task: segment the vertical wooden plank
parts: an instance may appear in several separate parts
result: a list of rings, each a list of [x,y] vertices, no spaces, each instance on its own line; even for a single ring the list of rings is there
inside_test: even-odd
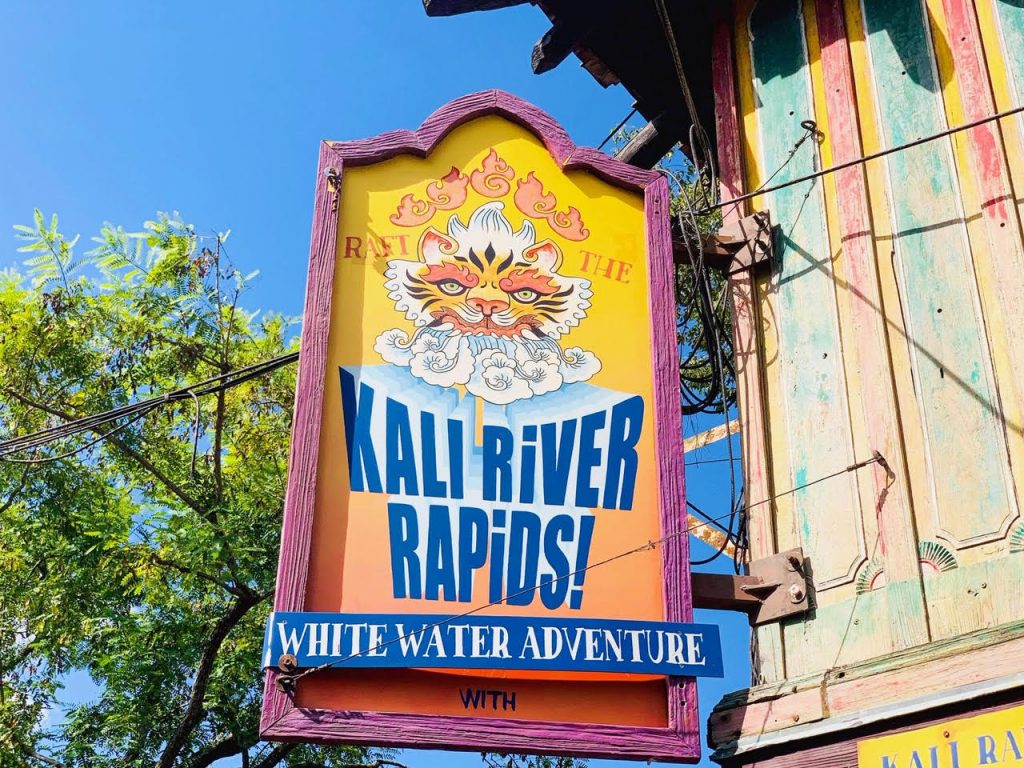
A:
[[[1024,441],[1020,435],[1021,397],[1024,386],[1019,361],[1024,358],[1024,336],[1018,332],[1024,322],[1024,264],[1016,206],[1012,202],[1012,191],[998,124],[990,123],[955,136],[953,142],[961,186],[961,193],[994,368],[1003,421],[1010,453],[1011,477],[1016,477],[1017,498],[1021,491],[1019,469],[1024,458]],[[969,0],[927,0],[947,119],[953,125],[983,118],[995,111],[974,6]],[[991,546],[975,547],[957,553],[957,570],[934,573],[929,584],[929,596],[937,615],[936,626],[947,636],[1014,619],[1017,589],[988,588],[1008,586],[1000,576],[1009,564],[1003,557],[993,563],[991,558],[1007,554],[1006,540]],[[929,530],[922,534],[934,539],[936,532]]]
[[[767,449],[768,488],[789,488],[788,443],[783,409],[778,336],[778,303],[770,275],[763,273],[754,279],[752,292],[756,302],[755,319],[757,323],[754,342],[758,343],[761,353],[761,381]],[[742,132],[743,168],[746,188],[752,190],[762,185],[768,174],[763,165],[759,131],[758,104],[754,88],[750,43],[749,18],[755,4],[754,0],[735,0],[734,51]],[[781,551],[800,545],[793,522],[793,497],[786,495],[767,503],[775,526],[776,549]],[[765,210],[766,200],[760,196],[748,201],[751,210]],[[772,498],[767,494],[756,500]]]
[[[939,140],[887,157],[893,217],[897,228],[895,243],[903,289],[902,300],[913,353],[915,378],[930,466],[933,513],[941,535],[955,545],[968,546],[990,539],[1015,516],[1006,471],[1006,447],[997,416],[998,405],[958,197],[948,143]],[[923,6],[918,0],[861,0],[884,139],[890,146],[944,129],[945,123]]]
[[[766,195],[777,229],[776,247],[777,263],[773,280],[778,324],[778,364],[782,386],[777,396],[783,410],[771,427],[787,434],[789,474],[782,481],[788,487],[801,487],[854,462],[832,260],[821,181],[811,181]],[[856,658],[864,652],[866,637],[872,644],[886,633],[860,633],[861,624],[853,625],[852,581],[867,557],[857,480],[852,472],[792,493],[794,536],[813,563],[817,611],[814,620],[783,626],[787,673],[791,676],[831,667],[837,657]],[[801,0],[757,4],[749,20],[751,56],[763,166],[782,182],[820,167],[816,139],[806,138],[795,152],[793,148],[807,135],[803,120],[825,118],[815,114]],[[879,652],[874,644],[867,656]]]
[[[1024,325],[1024,246],[1021,239],[1021,226],[1006,158],[1007,153],[998,123],[988,123],[972,129],[961,136],[969,152],[958,152],[961,176],[972,176],[980,199],[967,212],[973,218],[978,208],[986,240],[975,250],[983,299],[991,297],[986,308],[996,365],[1015,476],[1024,482],[1024,446],[1021,439],[1021,425],[1024,420],[1024,369],[1019,365],[1024,358],[1024,335],[1018,332]],[[971,0],[943,0],[952,60],[960,93],[962,109],[958,122],[979,120],[997,111],[989,80],[977,17]],[[1024,488],[1019,484],[1016,489],[1018,500]]]
[[[777,237],[778,271],[775,285],[778,295],[780,358],[792,487],[799,487],[853,463],[841,344],[838,331],[836,302],[820,181],[810,181],[766,195],[779,228]],[[806,133],[800,122],[814,117],[800,0],[757,5],[750,17],[751,45],[755,90],[759,100],[760,135],[764,166],[779,170],[775,180],[784,181],[814,170],[818,158],[813,140],[806,140],[797,152],[791,150]],[[846,474],[793,493],[798,535],[814,565],[820,606],[825,590],[851,582],[866,557],[855,478]]]
[[[836,176],[830,173],[821,179],[824,198],[828,240],[837,300],[840,334],[843,350],[847,397],[850,415],[853,456],[869,456],[874,449],[866,429],[861,382],[861,371],[856,360],[856,349],[848,340],[855,321],[851,313],[851,302],[844,298],[849,280],[848,276],[837,201],[838,194]],[[815,0],[801,0],[808,58],[808,71],[818,131],[817,142],[821,167],[834,166],[833,137],[828,109],[824,71],[815,4]],[[877,558],[881,547],[878,521],[875,514],[868,512],[868,506],[862,506],[861,518],[866,546],[865,550],[867,558]],[[875,496],[871,470],[856,473],[853,478],[858,488],[860,499],[866,504]]]
[[[835,178],[836,211],[841,238],[846,285],[841,285],[840,300],[848,303],[851,318],[848,348],[860,373],[860,414],[865,423],[869,444],[884,455],[893,473],[892,482],[884,466],[875,465],[870,472],[873,489],[871,507],[877,516],[888,599],[893,648],[902,648],[927,642],[929,637],[912,511],[909,498],[902,436],[899,431],[894,384],[888,351],[888,336],[876,266],[865,171],[860,165],[836,173]],[[833,162],[840,163],[862,156],[850,58],[841,0],[815,0],[830,141],[834,153]]]
[[[994,21],[998,24],[1003,42],[1001,58],[1005,58],[1006,70],[1018,99],[1018,103],[1024,102],[1024,6],[1017,0],[994,0],[996,13]],[[994,58],[990,53],[990,59]]]
[[[889,197],[887,167],[882,159],[864,164],[884,319],[890,338],[888,349],[892,376],[895,384],[898,424],[904,447],[903,462],[909,476],[908,490],[915,516],[932,513],[932,493],[924,430],[915,390],[913,371],[912,347],[903,312],[893,233],[894,225]],[[844,19],[853,77],[858,122],[863,152],[871,155],[882,149],[884,138],[878,123],[880,118],[860,0],[843,0]]]
[[[771,490],[768,480],[768,458],[764,419],[765,405],[761,383],[761,352],[757,332],[759,322],[755,280],[750,271],[729,275],[738,406],[740,422],[745,504],[770,497]],[[712,51],[712,66],[721,197],[725,202],[742,194],[743,186],[739,117],[733,50],[732,19],[722,19],[715,27]],[[772,682],[786,677],[781,630],[776,624],[756,628],[756,658],[752,660],[753,684]],[[772,506],[762,504],[749,511],[750,558],[757,559],[769,556],[777,551]],[[741,206],[728,206],[723,210],[726,224],[739,219],[743,213]]]
[[[995,109],[1002,112],[1024,102],[1024,6],[1012,0],[975,0],[974,5],[977,14],[986,67],[993,93]],[[1021,614],[1024,597],[1019,587],[1024,578],[1024,524],[1017,523],[1011,531],[1008,557],[987,564],[989,578],[982,580],[995,596],[993,620],[998,623],[1007,621],[1007,616]],[[1019,218],[1024,218],[1024,117],[1018,116],[998,121],[1009,169],[1013,199]],[[997,553],[995,546],[981,548],[985,556],[994,557]],[[1020,471],[1013,473],[1019,481]],[[1014,333],[1014,328],[1006,328],[1009,333]],[[1021,492],[1018,483],[1018,501]]]

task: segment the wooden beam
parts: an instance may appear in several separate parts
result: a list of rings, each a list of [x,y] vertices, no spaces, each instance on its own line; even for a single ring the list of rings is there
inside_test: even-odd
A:
[[[691,534],[716,550],[721,550],[724,556],[731,558],[735,558],[736,550],[734,544],[728,540],[725,533],[713,525],[690,514],[688,514],[688,525]]]
[[[763,586],[763,580],[752,576],[736,576],[727,574],[707,573],[691,573],[693,607],[702,609],[725,610],[752,613],[761,604],[761,600],[754,594],[742,588]]]
[[[684,120],[677,114],[662,113],[645,126],[616,154],[616,158],[642,168],[651,168],[666,154],[667,154],[682,136]]]
[[[806,613],[809,608],[807,574],[801,549],[795,549],[750,563],[749,575],[738,575],[715,573],[691,573],[693,605],[698,608],[744,612],[749,616],[753,625],[774,623],[786,618]]]
[[[770,218],[768,212],[760,212],[726,224],[716,233],[705,238],[702,247],[705,266],[728,276],[768,265],[774,253]],[[683,240],[676,238],[673,242],[673,257],[676,263],[689,265],[691,257]],[[677,228],[675,234],[680,235]]]
[[[422,0],[427,16],[435,17],[456,15],[478,11],[487,11],[524,4],[530,0]]]
[[[1024,677],[1019,670],[1024,669],[1024,622],[1018,621],[993,628],[904,649],[890,654],[779,682],[727,694],[715,707],[708,720],[708,742],[717,761],[727,766],[757,765],[778,768],[785,766],[856,765],[856,740],[848,737],[855,728],[862,738],[867,727],[873,732],[904,728],[924,718],[924,713],[944,711],[945,718],[961,713],[978,714],[980,698],[1002,694],[1019,699]],[[828,741],[842,741],[852,748],[825,763],[817,748]],[[772,757],[781,750],[782,757]]]
[[[719,425],[710,429],[692,436],[684,440],[684,452],[690,452],[699,449],[724,438],[728,435],[735,434],[740,431],[740,424],[738,419],[734,419],[725,424]]]
[[[584,39],[588,30],[573,29],[563,22],[557,22],[550,28],[534,46],[531,57],[531,66],[535,74],[541,74],[553,69],[563,62],[572,52],[574,47]]]

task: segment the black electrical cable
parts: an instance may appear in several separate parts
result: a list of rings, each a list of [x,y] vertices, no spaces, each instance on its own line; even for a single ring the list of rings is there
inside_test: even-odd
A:
[[[638,109],[635,105],[632,110],[616,126],[597,147],[598,150],[603,149],[606,144],[616,136],[616,135],[637,112]]]
[[[895,153],[907,150],[957,133],[1024,112],[1024,104],[924,137],[899,145],[872,153],[831,166],[770,187],[762,186],[752,192],[737,196],[725,201],[721,201],[698,212],[702,214],[707,214],[731,204],[739,204],[754,197],[776,191],[827,175]]]
[[[296,361],[299,355],[294,352],[229,371],[165,394],[99,413],[76,419],[23,436],[0,441],[0,461],[20,463],[41,463],[62,459],[86,449],[126,427],[150,411],[167,403],[196,398],[231,388]],[[72,437],[87,432],[97,432],[101,426],[124,418],[131,419],[97,439],[59,456],[23,460],[6,458],[12,454],[19,453],[45,446],[55,441]],[[3,387],[4,391],[31,406],[36,404],[11,388]]]

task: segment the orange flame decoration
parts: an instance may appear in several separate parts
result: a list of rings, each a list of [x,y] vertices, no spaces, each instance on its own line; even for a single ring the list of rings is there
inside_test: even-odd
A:
[[[466,201],[469,178],[460,172],[458,168],[452,167],[448,174],[436,181],[430,182],[425,189],[427,201],[418,199],[411,193],[402,197],[395,214],[390,215],[390,221],[396,225],[406,227],[418,226],[430,220],[438,210],[452,210],[461,206]]]
[[[518,181],[514,199],[516,207],[523,213],[532,218],[545,219],[554,230],[569,240],[581,241],[587,238],[591,232],[584,226],[579,209],[569,206],[567,211],[557,211],[557,199],[553,193],[545,193],[542,184],[531,170],[525,178]]]
[[[515,172],[506,161],[499,157],[495,150],[491,148],[480,169],[473,171],[470,175],[470,182],[474,190],[487,197],[496,198],[506,195],[511,189],[510,181],[515,177]]]
[[[424,191],[426,201],[410,193],[402,197],[395,213],[389,217],[393,224],[404,227],[419,226],[427,222],[440,210],[454,210],[467,202],[468,186],[487,198],[502,198],[511,191],[511,180],[517,177],[515,170],[491,148],[480,167],[467,176],[454,166],[442,179],[428,183]],[[545,193],[542,183],[531,170],[524,179],[519,179],[513,200],[517,208],[529,218],[546,220],[553,230],[567,239],[577,241],[585,240],[591,232],[584,226],[579,209],[571,206],[565,211],[557,210],[557,197],[552,193]]]

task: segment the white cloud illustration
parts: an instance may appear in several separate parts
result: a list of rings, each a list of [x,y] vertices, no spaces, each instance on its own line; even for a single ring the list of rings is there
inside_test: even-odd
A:
[[[563,378],[566,383],[582,382],[588,380],[601,370],[601,362],[594,354],[579,347],[572,347],[565,350],[561,369]]]
[[[374,348],[386,362],[402,366],[407,366],[414,355],[410,348],[408,335],[404,330],[395,328],[381,333],[375,341]]]

